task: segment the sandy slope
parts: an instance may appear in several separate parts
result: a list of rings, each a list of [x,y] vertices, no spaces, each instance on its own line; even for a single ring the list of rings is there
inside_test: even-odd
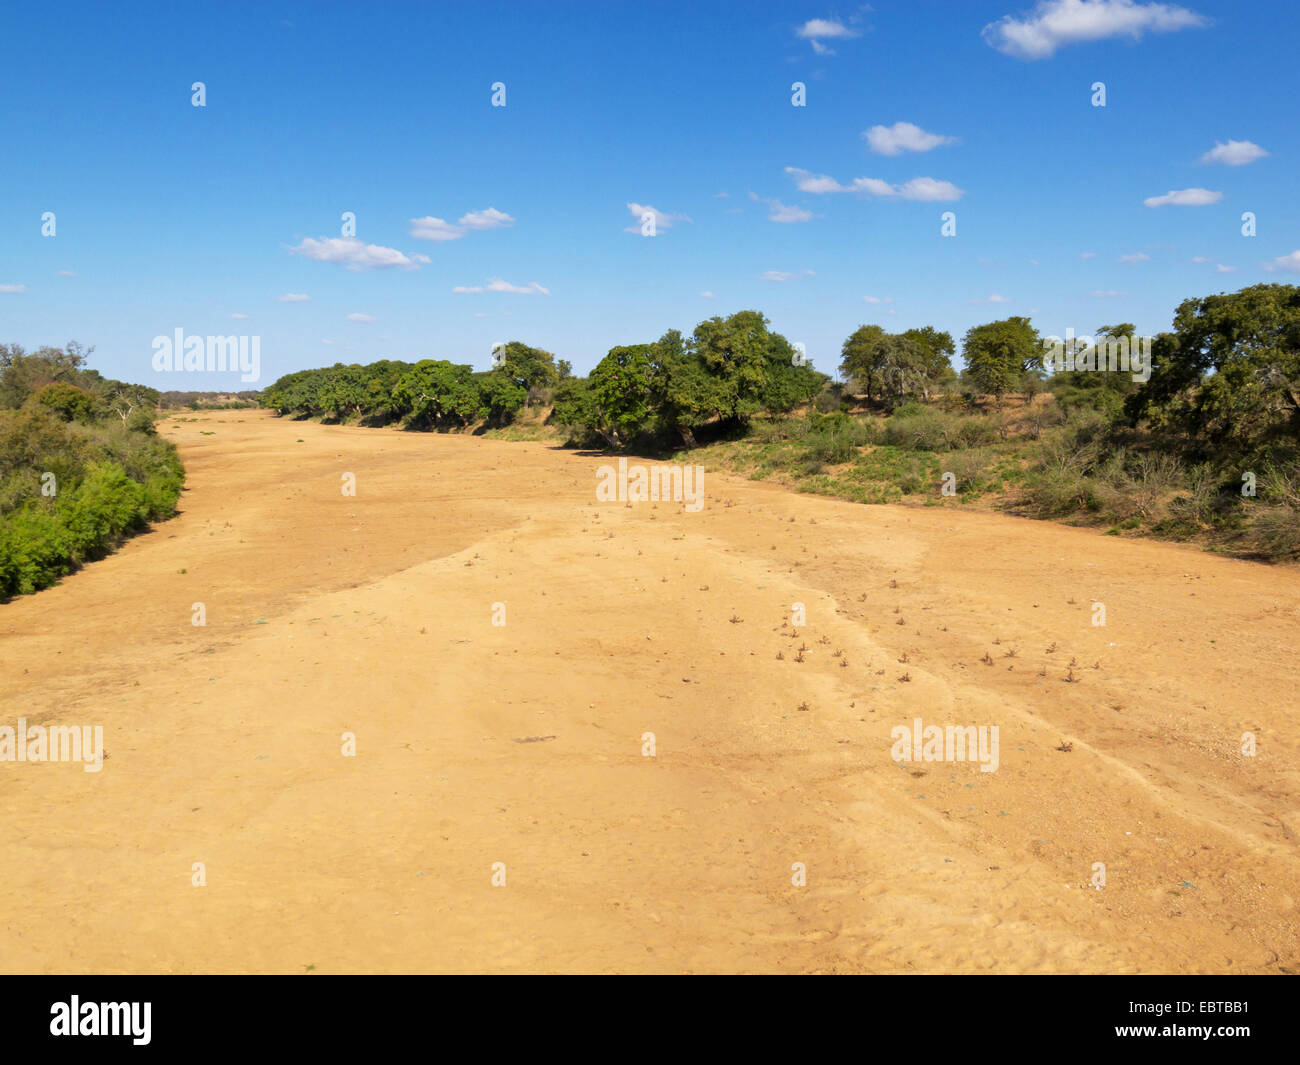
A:
[[[438,971],[1299,972],[1300,821],[1300,573],[1044,524],[938,508],[857,507],[706,473],[704,510],[690,515],[678,504],[596,504],[596,458],[526,444],[277,421],[261,412],[215,412],[163,427],[181,445],[190,477],[182,515],[51,590],[0,607],[0,720],[104,725],[108,760],[98,775],[68,764],[0,764],[0,971]],[[999,725],[1001,768],[982,774],[974,763],[894,763],[889,729],[919,716],[928,723]],[[795,601],[809,614],[797,639],[788,624]],[[1258,756],[1239,753],[1244,731],[1258,734]],[[1094,862],[1106,863],[1105,889],[1089,887]],[[1107,627],[1092,626],[1091,601],[1105,602]],[[207,886],[191,886],[192,862],[206,863]],[[340,494],[342,473],[356,473],[357,497]],[[356,734],[357,757],[340,755],[343,732]],[[793,862],[807,863],[807,886],[791,885]],[[196,601],[206,604],[207,627],[190,625]],[[492,886],[492,863],[506,863],[506,886]],[[657,756],[641,755],[645,732],[655,733]],[[490,624],[496,602],[506,603],[506,626]]]

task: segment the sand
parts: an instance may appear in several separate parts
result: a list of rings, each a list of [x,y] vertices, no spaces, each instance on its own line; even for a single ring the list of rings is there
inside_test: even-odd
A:
[[[948,507],[868,507],[798,494],[707,470],[698,514],[677,503],[596,503],[598,456],[527,443],[310,424],[239,410],[163,420],[190,473],[182,513],[47,591],[0,606],[0,723],[103,725],[107,758],[98,774],[71,763],[0,763],[0,970],[7,973],[644,972],[1274,973],[1300,971],[1296,900],[1300,887],[1300,573],[1168,545]],[[923,723],[999,727],[998,771],[967,761],[895,762],[891,729]],[[792,636],[795,602],[807,617]]]

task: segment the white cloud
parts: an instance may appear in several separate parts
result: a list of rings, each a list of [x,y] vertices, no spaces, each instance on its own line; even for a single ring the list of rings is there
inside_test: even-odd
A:
[[[506,227],[513,225],[515,220],[513,217],[492,207],[490,207],[482,211],[467,213],[459,219],[459,224],[473,230],[482,230]]]
[[[785,172],[793,176],[799,190],[806,193],[817,194],[848,192],[853,190],[849,187],[840,185],[835,179],[825,175],[815,175],[805,170],[787,166]]]
[[[881,198],[897,197],[906,200],[931,202],[938,201],[954,201],[964,196],[964,191],[950,182],[937,180],[929,177],[918,177],[896,186],[880,179],[861,177],[853,179],[851,185],[844,185],[828,175],[819,175],[800,168],[786,166],[785,172],[791,175],[800,191],[812,194],[843,193],[854,193]]]
[[[708,299],[716,299],[717,297],[715,293],[707,290],[700,293],[700,297]]]
[[[927,132],[914,124],[907,122],[897,122],[892,126],[875,125],[862,134],[872,151],[881,155],[895,156],[905,152],[927,152],[938,146],[955,143],[957,138]]]
[[[74,271],[65,269],[57,270],[57,276],[64,277],[76,277],[79,275]]]
[[[1036,60],[1050,57],[1062,46],[1126,36],[1138,41],[1145,32],[1164,33],[1208,25],[1208,19],[1185,8],[1173,4],[1136,2],[1132,0],[1041,0],[1031,14],[1018,19],[1008,15],[984,27],[982,36],[986,43],[1002,53],[1024,60]]]
[[[378,319],[369,315],[358,313],[349,313],[346,317],[348,321],[361,324],[374,324]]]
[[[26,284],[0,284],[0,294],[21,294],[28,292]]]
[[[1220,273],[1229,273],[1237,271],[1237,267],[1233,266],[1229,266],[1219,263],[1221,264],[1216,264],[1216,270]]]
[[[777,199],[763,199],[760,201],[767,205],[769,209],[768,220],[777,223],[799,223],[811,221],[814,216],[811,212],[801,207],[783,204]]]
[[[237,312],[233,312],[228,316],[232,319],[237,320],[245,320],[248,316],[245,314]]]
[[[1300,272],[1300,249],[1287,255],[1276,258],[1270,263],[1262,265],[1264,270],[1271,271]]]
[[[660,211],[651,206],[630,202],[625,205],[636,220],[635,224],[625,228],[624,232],[641,234],[642,217],[648,214],[653,215],[656,232],[669,229],[677,222],[684,222],[691,223],[692,219],[684,215]]]
[[[767,271],[760,275],[761,280],[777,282],[783,282],[801,277],[810,276],[815,276],[814,271],[805,269],[805,270],[795,273],[779,271]]]
[[[462,216],[455,225],[443,219],[432,216],[410,219],[411,229],[410,234],[413,238],[442,242],[460,239],[472,231],[486,230],[511,226],[516,221],[513,217],[492,207],[480,211],[471,211]]]
[[[1130,264],[1134,264],[1150,260],[1150,256],[1145,253],[1140,252],[1138,253],[1132,253],[1120,256],[1117,260],[1119,263]]]
[[[1096,298],[1110,298],[1124,296],[1125,292],[1114,290],[1094,290],[1090,295]]]
[[[1202,188],[1190,188],[1182,190],[1172,190],[1164,195],[1146,198],[1143,202],[1145,206],[1155,208],[1167,205],[1186,206],[1200,206],[1216,203],[1222,199],[1222,192],[1209,190]]]
[[[500,278],[491,278],[482,286],[457,286],[453,288],[453,293],[460,294],[480,294],[488,292],[498,292],[520,294],[537,294],[550,295],[550,291],[536,282],[531,282],[525,286],[514,285]]]
[[[403,253],[393,248],[365,243],[355,238],[340,238],[304,239],[299,246],[290,249],[291,253],[301,255],[315,261],[345,265],[349,270],[382,269],[395,267],[409,270],[418,269],[417,263]]]
[[[974,304],[999,304],[1012,302],[1010,299],[999,294],[994,293],[986,298],[971,299],[967,302]]]
[[[335,341],[331,339],[322,339],[321,342],[326,345],[334,345]]]
[[[410,220],[411,227],[410,236],[414,238],[435,241],[449,241],[459,239],[465,235],[465,230],[442,219],[432,216],[427,216],[422,218],[414,218]]]
[[[890,304],[894,302],[892,297],[881,298],[870,296],[863,296],[863,302],[870,304]]]
[[[1096,257],[1097,253],[1093,252],[1082,252],[1079,256],[1080,259],[1085,260],[1091,259]]]
[[[1244,165],[1269,155],[1266,150],[1250,141],[1235,141],[1230,139],[1225,143],[1216,141],[1215,147],[1201,156],[1199,161],[1204,164],[1222,164],[1232,166]]]
[[[951,183],[926,177],[910,179],[896,190],[903,199],[930,202],[950,202],[961,198],[963,191]]]
[[[834,19],[811,19],[796,29],[796,36],[810,41],[813,51],[819,55],[835,55],[834,51],[821,42],[827,39],[849,39],[859,37],[861,33]]]
[[[1202,256],[1196,256],[1189,260],[1193,263],[1201,264],[1206,263],[1210,261],[1208,257]]]
[[[309,302],[310,298],[308,294],[294,293],[287,293],[277,298],[278,302],[287,303],[294,303]]]

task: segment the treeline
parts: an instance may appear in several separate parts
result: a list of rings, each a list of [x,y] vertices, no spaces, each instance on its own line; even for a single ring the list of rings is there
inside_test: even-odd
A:
[[[474,425],[505,426],[527,405],[553,404],[550,422],[593,441],[622,446],[670,438],[694,445],[696,433],[708,425],[724,429],[741,425],[756,413],[784,413],[817,396],[829,378],[813,369],[787,339],[769,330],[767,320],[756,311],[742,311],[727,318],[715,317],[699,324],[689,338],[672,329],[656,342],[613,348],[587,378],[573,378],[566,360],[516,341],[502,346],[494,355],[494,368],[483,373],[443,360],[423,360],[414,364],[386,360],[367,365],[341,365],[285,375],[262,393],[262,404],[284,415],[356,418],[372,425],[400,421],[412,428],[458,429]]]
[[[215,409],[223,410],[257,408],[260,402],[260,390],[251,390],[232,393],[168,390],[160,393],[158,405],[160,410],[169,410],[184,407],[192,410]]]
[[[1033,516],[1101,525],[1114,535],[1129,532],[1204,543],[1213,549],[1255,558],[1300,558],[1300,286],[1263,284],[1184,301],[1174,312],[1172,328],[1140,343],[1130,322],[1103,326],[1079,345],[1048,347],[1028,318],[1014,317],[973,327],[962,337],[963,372],[926,371],[931,354],[952,352],[946,334],[917,331],[892,336],[877,326],[862,326],[844,342],[840,370],[846,383],[829,385],[803,417],[762,425],[711,457],[750,476],[782,476],[802,489],[868,502],[992,499],[997,506]]]
[[[457,429],[480,423],[498,426],[508,424],[527,403],[537,404],[571,371],[568,363],[545,351],[515,341],[500,346],[493,354],[494,366],[489,372],[476,372],[468,365],[428,359],[413,363],[385,359],[365,366],[355,364],[300,371],[283,376],[262,392],[260,403],[282,415],[358,420],[375,426],[400,421],[412,428]]]
[[[837,381],[820,372],[756,310],[709,318],[687,335],[671,330],[653,342],[614,347],[586,377],[573,377],[565,361],[516,341],[500,349],[487,373],[441,360],[330,367],[287,375],[264,392],[261,403],[282,413],[446,430],[507,425],[524,407],[551,408],[548,420],[571,444],[652,452],[724,441],[757,449],[764,456],[751,475],[782,473],[810,489],[872,502],[937,494],[941,475],[951,474],[962,502],[991,494],[1023,514],[1112,525],[1112,532],[1137,531],[1180,538],[1207,537],[1242,553],[1274,558],[1300,555],[1300,287],[1265,284],[1182,302],[1169,329],[1141,344],[1131,323],[1105,325],[1069,351],[1065,367],[1027,316],[974,325],[961,338],[961,372],[952,365],[958,349],[952,335],[928,326],[891,334],[882,325],[862,324],[842,343]]]
[[[174,447],[157,436],[153,425],[160,393],[153,389],[105,378],[84,365],[91,351],[73,342],[62,349],[47,347],[29,354],[17,345],[0,344],[0,600],[45,588],[84,562],[106,555],[124,536],[153,520],[173,516],[183,481],[183,470]]]

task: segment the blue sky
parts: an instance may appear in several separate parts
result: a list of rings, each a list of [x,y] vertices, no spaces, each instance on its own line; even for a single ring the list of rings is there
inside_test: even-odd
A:
[[[381,359],[445,358],[488,369],[493,342],[519,338],[587,370],[613,345],[647,341],[715,314],[758,308],[823,371],[834,372],[844,336],[868,321],[895,331],[928,323],[953,332],[1009,314],[1029,314],[1044,335],[1132,320],[1143,334],[1165,330],[1180,300],[1264,281],[1300,282],[1294,66],[1300,16],[1293,1],[1150,4],[1119,0],[725,4],[695,1],[677,4],[12,4],[1,14],[0,339],[34,347],[75,339],[97,347],[91,363],[108,375],[168,388],[243,389],[236,375],[154,373],[152,338],[173,333],[260,336],[263,385],[296,368]],[[642,208],[657,211],[656,236],[639,235]],[[356,244],[341,235],[342,212],[356,213]],[[956,212],[956,237],[941,237],[942,212]],[[1241,235],[1242,212],[1256,213],[1257,236]],[[206,107],[191,106],[193,82],[205,82]],[[806,84],[806,107],[791,106],[793,82]],[[506,84],[506,107],[492,107],[492,83]],[[1106,83],[1106,107],[1091,106],[1095,81]],[[43,212],[55,212],[55,236],[41,235]]]

